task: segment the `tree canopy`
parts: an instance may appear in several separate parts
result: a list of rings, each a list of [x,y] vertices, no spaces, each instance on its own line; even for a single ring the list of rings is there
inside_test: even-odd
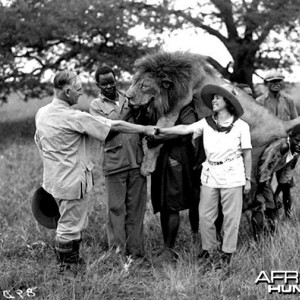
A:
[[[131,9],[130,4],[125,7],[126,1],[104,0],[106,1],[90,0],[12,0],[9,5],[0,4],[0,61],[2,66],[0,76],[0,96],[3,102],[12,90],[22,92],[25,98],[39,96],[47,90],[47,83],[43,81],[43,77],[47,70],[59,70],[68,66],[79,72],[85,71],[90,72],[99,64],[105,63],[116,67],[117,74],[121,70],[131,72],[133,63],[136,58],[146,53],[149,48],[146,42],[137,41],[129,32],[137,23],[139,19]],[[32,66],[31,70],[27,66]]]
[[[189,27],[203,30],[219,39],[225,46],[232,57],[232,64],[224,67],[212,58],[207,58],[226,78],[235,82],[252,84],[252,76],[257,69],[282,68],[288,69],[297,60],[299,53],[297,46],[299,39],[299,20],[300,0],[205,0],[197,1],[195,6],[184,9],[176,8],[176,0],[151,0],[145,1],[135,0],[12,0],[4,2],[0,0],[0,60],[2,67],[0,71],[0,99],[4,102],[11,91],[21,92],[26,98],[41,96],[50,89],[43,79],[48,70],[55,71],[71,66],[76,71],[90,73],[99,64],[107,63],[114,66],[118,75],[122,71],[132,72],[133,62],[147,52],[158,49],[162,42],[159,38],[161,33]],[[130,32],[138,25],[150,30],[151,35],[142,40],[137,40]]]
[[[288,70],[299,59],[299,49],[297,44],[299,41],[299,32],[300,0],[206,0],[196,1],[197,4],[184,10],[175,8],[176,1],[172,0],[163,0],[159,5],[148,7],[148,12],[152,9],[168,17],[173,16],[171,26],[171,30],[175,27],[180,28],[184,26],[192,26],[203,30],[219,39],[224,45],[232,57],[232,63],[226,67],[222,67],[219,63],[211,58],[208,59],[225,77],[234,82],[252,84],[252,76],[257,69],[284,68]]]

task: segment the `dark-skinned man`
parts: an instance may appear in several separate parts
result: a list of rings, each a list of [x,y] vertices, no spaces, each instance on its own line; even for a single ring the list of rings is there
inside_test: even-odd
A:
[[[268,88],[267,92],[255,99],[258,102],[264,106],[281,120],[286,121],[294,119],[298,116],[297,110],[293,100],[282,91],[284,86],[284,75],[277,70],[270,70],[266,75],[264,80]],[[278,184],[276,189],[274,198],[278,200],[278,196],[282,191],[282,199],[285,212],[286,216],[290,217],[291,211],[292,201],[290,189],[294,185],[293,176],[293,168],[290,168],[290,166],[286,166],[286,168],[279,169],[276,173]],[[277,203],[268,197],[266,205],[266,210],[267,214],[269,213],[271,218],[275,217],[277,209],[280,207],[280,203]],[[268,191],[265,191],[265,194],[273,195],[272,190]],[[297,159],[295,159],[293,164],[297,164]]]
[[[140,172],[140,166],[143,156],[141,137],[139,134],[132,135],[117,133],[112,133],[106,137],[103,149],[103,172],[105,176],[105,182],[108,200],[107,206],[108,214],[107,230],[109,249],[115,249],[125,255],[129,255],[134,259],[142,258],[144,256],[143,241],[143,223],[146,205],[147,196],[146,183],[146,177],[142,176]],[[109,67],[105,66],[97,69],[95,75],[96,83],[99,89],[99,97],[93,100],[90,107],[90,114],[102,116],[112,120],[118,120],[122,119],[132,123],[136,122],[131,109],[128,105],[128,102],[123,93],[117,90],[117,84],[114,71]]]
[[[275,210],[270,210],[266,204],[274,199],[274,194],[271,185],[271,181],[274,173],[281,172],[281,177],[278,178],[278,184],[280,185],[285,184],[286,181],[291,179],[292,174],[299,156],[300,150],[300,123],[294,127],[288,137],[288,138],[279,139],[270,144],[264,151],[259,161],[258,174],[258,186],[256,199],[260,209],[253,212],[252,221],[255,237],[258,240],[259,235],[264,228],[264,224],[268,226],[268,230],[273,233],[275,229],[275,216],[269,215]],[[264,221],[263,212],[267,219],[265,224]],[[283,170],[287,170],[289,172],[282,172]]]

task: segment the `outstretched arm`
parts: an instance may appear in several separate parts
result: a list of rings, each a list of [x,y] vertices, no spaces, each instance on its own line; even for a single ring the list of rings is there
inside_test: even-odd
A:
[[[167,141],[172,140],[179,139],[180,143],[181,142],[187,141],[186,142],[191,139],[191,136],[189,135],[184,136],[176,134],[165,134],[161,135],[157,135],[152,137],[147,137],[147,144],[148,148],[156,147],[158,145]],[[191,104],[184,107],[179,114],[178,118],[176,122],[179,125],[189,125],[194,123],[197,122],[198,117],[195,111],[193,103],[191,103]]]
[[[156,133],[162,136],[171,135],[184,135],[188,134],[193,133],[193,127],[190,125],[179,125],[175,126],[166,128],[157,128]]]
[[[146,126],[134,124],[121,120],[112,120],[111,123],[111,131],[115,132],[132,133],[141,133],[147,135],[152,136],[154,135],[156,131],[156,127],[152,126]]]

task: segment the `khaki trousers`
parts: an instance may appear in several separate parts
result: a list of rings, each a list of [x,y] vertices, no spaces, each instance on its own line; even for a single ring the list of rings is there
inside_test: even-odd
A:
[[[216,228],[214,223],[218,216],[218,209],[219,201],[221,201],[223,216],[224,214],[223,228],[222,226],[224,237],[223,235],[222,251],[228,253],[232,253],[236,251],[239,226],[242,212],[243,192],[243,186],[231,188],[213,188],[203,185],[202,184],[201,190],[200,203],[199,208],[201,237],[203,250],[209,250],[218,247],[219,243],[216,237]]]
[[[81,239],[81,232],[87,227],[88,221],[88,200],[87,196],[82,197],[84,198],[71,200],[55,199],[57,202],[59,207],[60,217],[58,221],[58,225],[56,231],[56,241],[60,243],[68,243],[68,242]]]

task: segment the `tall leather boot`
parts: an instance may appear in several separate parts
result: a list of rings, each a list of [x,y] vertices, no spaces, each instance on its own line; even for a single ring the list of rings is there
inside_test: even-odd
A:
[[[84,265],[84,261],[79,257],[79,252],[81,240],[77,240],[75,241],[71,241],[66,243],[56,242],[55,244],[55,248],[59,265],[59,274],[63,274],[70,271],[75,276],[76,276],[78,272],[82,271],[82,266]]]

